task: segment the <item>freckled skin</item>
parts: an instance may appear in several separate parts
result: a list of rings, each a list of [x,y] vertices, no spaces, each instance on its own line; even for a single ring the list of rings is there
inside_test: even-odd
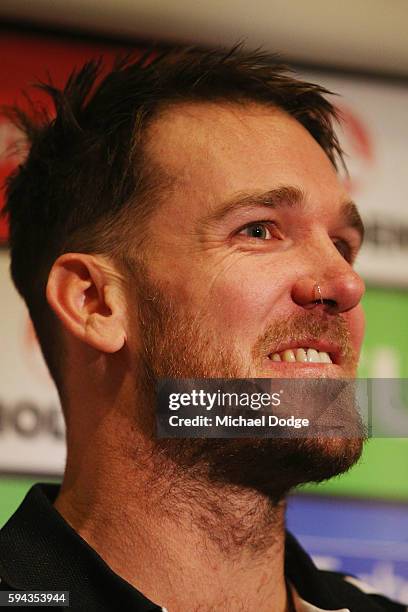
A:
[[[260,365],[253,362],[251,350],[262,332],[274,323],[304,314],[314,296],[306,296],[298,304],[295,297],[301,294],[301,283],[306,279],[316,279],[323,288],[324,297],[340,302],[336,318],[341,317],[348,331],[350,346],[358,356],[364,334],[364,318],[360,301],[364,288],[363,282],[332,242],[336,237],[348,237],[354,230],[339,225],[339,208],[347,195],[331,163],[322,149],[299,123],[281,111],[246,105],[225,107],[194,104],[167,111],[151,128],[149,153],[159,160],[171,176],[176,177],[173,187],[163,198],[149,225],[151,259],[149,266],[152,276],[178,304],[199,319],[203,312],[211,323],[211,334],[243,359],[242,368],[255,376],[261,374]],[[219,204],[238,194],[269,190],[282,185],[291,185],[301,188],[307,196],[307,207],[303,213],[296,210],[247,212],[225,222],[209,226],[200,223],[200,218]],[[230,236],[246,223],[266,219],[279,222],[283,240],[260,241],[243,236]],[[343,368],[343,375],[356,375],[356,360]]]

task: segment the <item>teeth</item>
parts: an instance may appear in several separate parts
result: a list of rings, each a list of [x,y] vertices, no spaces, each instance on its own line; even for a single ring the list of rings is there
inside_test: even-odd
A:
[[[320,362],[323,363],[332,363],[332,361],[328,353],[326,352],[320,352]]]
[[[306,362],[308,361],[306,351],[302,348],[300,348],[296,350],[296,361],[301,362]]]
[[[327,352],[320,352],[315,349],[311,348],[299,348],[292,350],[293,349],[288,349],[280,353],[275,353],[271,356],[271,360],[275,362],[296,362],[323,363],[332,363],[330,356]]]
[[[313,363],[318,363],[320,362],[319,353],[314,349],[308,349],[307,352],[307,361]]]

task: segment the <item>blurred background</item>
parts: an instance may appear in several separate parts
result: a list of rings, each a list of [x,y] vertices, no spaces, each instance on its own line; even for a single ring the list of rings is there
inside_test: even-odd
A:
[[[73,68],[89,58],[104,55],[109,62],[120,50],[141,49],[148,44],[196,43],[205,46],[246,41],[247,45],[278,52],[285,63],[290,63],[301,77],[320,83],[340,95],[334,99],[344,118],[339,134],[346,153],[350,174],[348,186],[364,218],[367,232],[366,244],[356,266],[366,281],[367,291],[364,302],[368,327],[360,367],[360,377],[408,379],[408,103],[408,4],[403,0],[355,0],[351,2],[257,0],[256,4],[233,0],[192,3],[185,0],[155,2],[143,0],[2,0],[0,7],[0,104],[24,103],[23,90],[29,90],[32,83],[50,76],[60,86]],[[320,566],[356,574],[392,597],[408,602],[408,439],[395,437],[395,427],[389,429],[385,418],[380,436],[368,442],[361,462],[347,474],[321,485],[305,487],[289,499],[288,524]],[[57,395],[44,365],[25,307],[13,288],[8,273],[7,225],[4,220],[0,228],[0,341],[0,526],[5,523],[34,481],[60,480],[64,464],[64,429]],[[0,178],[1,182],[19,161],[19,154],[9,148],[19,135],[3,116],[0,120]],[[389,407],[388,423],[406,422],[408,415],[408,395],[404,383]]]

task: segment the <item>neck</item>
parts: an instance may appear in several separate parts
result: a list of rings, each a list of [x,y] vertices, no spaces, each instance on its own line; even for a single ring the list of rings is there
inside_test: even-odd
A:
[[[119,575],[153,601],[173,612],[189,609],[204,611],[218,609],[229,611],[251,610],[284,612],[288,608],[284,574],[284,502],[274,504],[263,494],[247,488],[212,483],[202,474],[177,467],[171,460],[155,455],[142,439],[134,440],[132,445],[124,444],[124,437],[116,436],[113,447],[111,426],[107,422],[88,439],[87,450],[68,447],[68,461],[63,483],[54,507],[107,563]]]

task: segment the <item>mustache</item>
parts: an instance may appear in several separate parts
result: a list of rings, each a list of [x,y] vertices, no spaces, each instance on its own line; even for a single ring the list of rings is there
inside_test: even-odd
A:
[[[301,345],[303,340],[312,338],[326,341],[337,345],[343,357],[349,361],[356,361],[357,357],[351,342],[349,329],[345,320],[339,315],[329,315],[320,312],[311,314],[306,313],[296,314],[275,322],[267,327],[265,331],[255,344],[252,353],[254,359],[262,359],[271,353],[273,349],[282,344],[297,344]]]

